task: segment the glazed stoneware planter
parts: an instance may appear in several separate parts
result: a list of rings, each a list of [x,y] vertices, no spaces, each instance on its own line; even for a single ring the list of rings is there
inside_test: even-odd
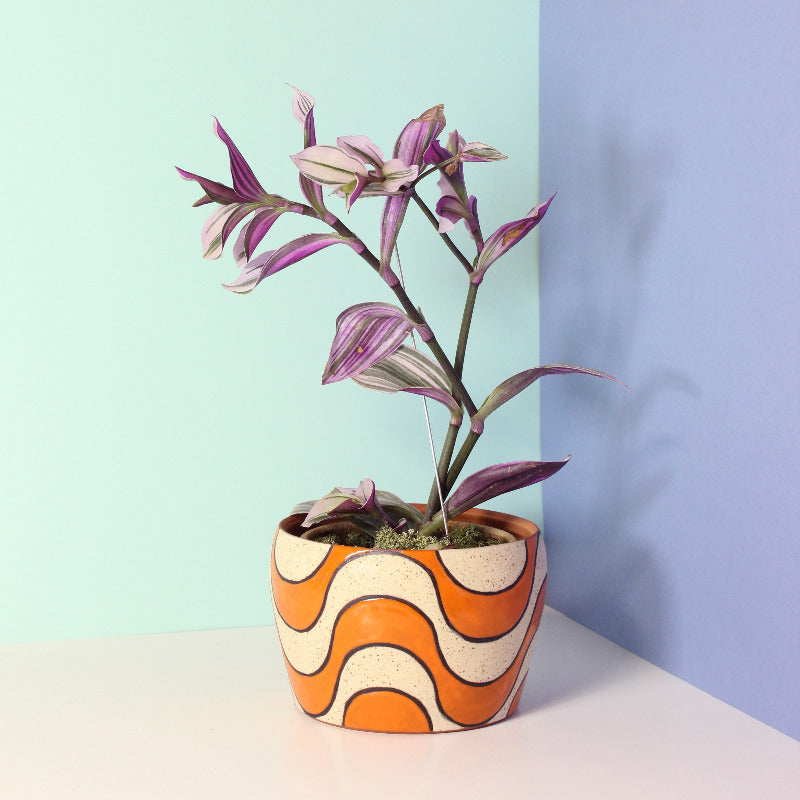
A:
[[[458,519],[511,532],[516,541],[486,547],[439,551],[362,549],[301,539],[303,514],[290,516],[280,523],[272,546],[271,583],[276,623],[292,690],[301,710],[320,721],[348,728],[392,732],[440,732],[470,729],[500,722],[517,709],[545,600],[546,557],[544,544],[536,524],[515,516],[473,508]]]

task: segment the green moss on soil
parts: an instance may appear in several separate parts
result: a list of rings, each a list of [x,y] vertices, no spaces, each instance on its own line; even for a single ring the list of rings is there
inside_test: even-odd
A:
[[[406,550],[423,549],[442,549],[447,548],[456,549],[478,547],[499,544],[498,540],[485,535],[479,527],[473,524],[449,523],[448,528],[448,537],[427,534],[420,536],[416,530],[412,530],[397,532],[386,526],[382,528],[376,533],[374,547],[382,549],[402,549]]]

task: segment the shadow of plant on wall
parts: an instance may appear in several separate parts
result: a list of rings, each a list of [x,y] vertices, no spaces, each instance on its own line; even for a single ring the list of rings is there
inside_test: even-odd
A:
[[[575,452],[571,476],[544,488],[545,528],[551,561],[550,602],[555,608],[651,661],[659,662],[673,615],[667,604],[671,589],[654,548],[640,533],[641,519],[673,477],[683,436],[682,424],[698,397],[698,389],[682,372],[655,362],[647,374],[630,374],[630,363],[644,361],[639,353],[649,345],[639,331],[641,299],[653,253],[657,250],[662,210],[667,200],[673,158],[665,147],[632,143],[628,135],[613,128],[593,137],[586,121],[573,119],[561,126],[576,146],[570,164],[549,165],[543,151],[542,185],[558,187],[562,205],[542,238],[541,307],[544,357],[579,358],[604,365],[632,387],[630,393],[616,395],[582,380],[542,387],[543,453],[567,446]],[[677,531],[663,530],[664,541]]]

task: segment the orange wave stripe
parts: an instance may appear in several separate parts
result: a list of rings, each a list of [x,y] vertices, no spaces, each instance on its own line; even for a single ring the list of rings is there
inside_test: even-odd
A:
[[[332,702],[341,667],[354,649],[368,645],[393,645],[411,651],[428,669],[433,679],[443,713],[462,726],[480,725],[492,717],[503,706],[513,688],[526,653],[538,627],[544,606],[546,579],[539,593],[529,627],[519,652],[505,673],[492,682],[481,685],[473,685],[463,682],[448,670],[438,651],[434,632],[427,618],[415,609],[401,601],[386,599],[372,599],[357,603],[344,611],[337,624],[329,660],[321,672],[308,676],[298,673],[286,659],[288,675],[298,701],[308,714],[316,716],[322,715]]]
[[[440,597],[444,614],[452,628],[465,637],[476,639],[503,635],[516,625],[525,609],[534,579],[538,534],[524,540],[528,552],[526,567],[517,582],[507,590],[494,594],[481,594],[466,589],[452,579],[437,557],[435,551],[404,551],[404,556],[422,565],[431,573]],[[369,555],[372,551],[355,551],[342,547],[334,547],[328,559],[319,571],[306,581],[291,583],[283,579],[277,571],[273,550],[271,569],[273,594],[278,611],[289,626],[297,630],[304,630],[311,626],[322,611],[326,589],[336,569],[350,558],[365,552]]]
[[[348,704],[344,715],[343,726],[352,729],[372,731],[393,732],[422,733],[431,731],[431,723],[426,713],[414,699],[402,693],[388,689],[377,689],[364,692],[354,696]]]

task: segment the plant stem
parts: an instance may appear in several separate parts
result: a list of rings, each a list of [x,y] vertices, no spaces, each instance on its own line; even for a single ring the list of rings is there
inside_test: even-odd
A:
[[[402,285],[398,283],[390,287],[397,297],[410,320],[418,327],[424,327],[431,334],[429,339],[423,337],[428,347],[449,380],[456,398],[464,407],[470,418],[477,412],[477,408],[471,398],[467,390],[446,354],[441,347],[421,312],[411,301]],[[354,234],[340,219],[336,218],[330,225],[343,236],[355,239],[363,245],[363,249],[359,254],[374,270],[380,274],[380,261],[366,246],[360,238]]]
[[[458,340],[454,365],[454,369],[460,378],[463,374],[463,367],[466,351],[467,341],[470,329],[477,293],[479,286],[476,284],[470,283],[463,313],[461,327]]]
[[[446,497],[451,490],[467,459],[478,440],[481,434],[470,430],[448,472],[446,478],[442,484],[442,494]],[[433,513],[431,507],[430,499],[423,520],[418,530],[418,534],[423,535],[432,533],[441,525],[444,514],[444,509],[440,509]]]
[[[472,450],[476,444],[481,434],[474,431],[470,430],[447,473],[446,479],[442,486],[443,494],[446,496],[452,489]]]
[[[459,377],[463,377],[463,370],[467,341],[477,293],[478,286],[470,283],[464,309],[454,365],[454,370]],[[442,493],[445,497],[447,493],[446,487],[448,474],[459,427],[451,424],[448,429],[437,467],[438,477],[438,482],[442,487]],[[437,483],[435,479],[430,491],[423,522],[429,521],[433,513],[439,509],[439,496]]]
[[[401,284],[389,285],[411,321],[417,326],[424,326],[431,335],[426,343],[450,382],[454,394],[471,419],[478,410],[461,380],[467,341],[478,287],[470,284],[463,314],[456,355],[457,368],[452,364],[434,336],[421,311],[415,307]],[[437,468],[444,498],[450,492],[468,457],[481,434],[470,430],[452,464],[450,464],[459,429],[458,425],[449,425]],[[327,223],[341,235],[359,241],[363,247],[360,256],[380,275],[381,267],[379,259],[367,248],[366,244],[339,219],[334,217]],[[440,509],[434,513],[438,500],[438,490],[434,481],[420,531],[430,532],[440,525],[444,510]],[[468,273],[472,273],[472,265],[446,234],[439,234]],[[436,218],[427,206],[412,188],[410,194],[423,212],[438,230]]]
[[[438,481],[434,479],[430,492],[423,518],[423,523],[429,521],[431,517],[440,507],[439,498],[439,485],[441,485],[443,497],[446,497],[445,485],[448,471],[460,425],[450,422],[437,465]]]
[[[458,156],[454,156],[449,159],[432,166],[418,175],[410,184],[411,188],[413,188],[421,181],[428,176],[449,166],[456,163],[458,160]]]
[[[446,233],[438,233],[453,254],[466,270],[469,275],[473,270],[473,265],[460,250]],[[434,214],[414,190],[411,190],[410,195],[414,200],[434,227],[438,230],[438,222]]]

